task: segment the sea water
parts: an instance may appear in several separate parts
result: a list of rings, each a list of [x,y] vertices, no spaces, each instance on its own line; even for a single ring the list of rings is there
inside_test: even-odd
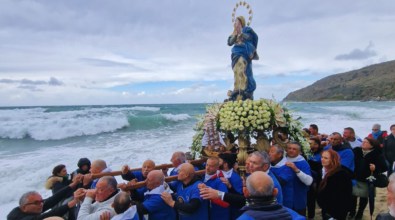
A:
[[[189,151],[194,133],[193,128],[197,121],[193,115],[205,113],[205,106],[201,104],[164,104],[160,105],[75,106],[10,107],[0,108],[0,193],[0,219],[5,219],[10,210],[17,205],[19,197],[25,192],[32,190],[36,190],[45,198],[52,194],[50,190],[45,190],[44,185],[54,166],[64,163],[70,173],[76,169],[78,160],[83,157],[87,157],[92,161],[96,159],[104,159],[112,170],[120,170],[123,165],[127,164],[133,168],[140,167],[145,159],[153,159],[157,164],[170,163],[171,154],[176,151]],[[370,133],[373,124],[378,123],[382,125],[382,130],[389,130],[390,125],[395,123],[395,106],[393,102],[313,102],[309,103],[290,103],[289,109],[296,110],[294,118],[300,117],[305,128],[314,123],[318,125],[320,133],[342,132],[345,127],[353,127],[360,138],[366,137]],[[123,181],[120,177],[116,177],[119,182]]]

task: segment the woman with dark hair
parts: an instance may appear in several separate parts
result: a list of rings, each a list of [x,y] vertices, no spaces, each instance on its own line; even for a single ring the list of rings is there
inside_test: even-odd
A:
[[[351,170],[346,167],[342,166],[340,162],[340,158],[337,152],[331,149],[323,152],[321,160],[323,167],[318,177],[318,188],[317,201],[318,205],[322,208],[322,216],[324,220],[331,218],[331,217],[335,219],[340,220],[346,219],[348,211],[348,207],[350,200],[352,192],[352,182],[353,174]]]
[[[49,177],[46,182],[45,187],[48,190],[52,190],[53,195],[64,187],[68,186],[72,181],[70,177],[71,176],[67,174],[67,170],[65,165],[61,164],[54,167],[52,172],[52,176]],[[65,204],[72,200],[73,198],[73,191],[70,192],[70,193],[65,196],[63,200],[58,204],[60,205]],[[63,216],[64,219],[73,220],[75,219],[74,208],[73,209],[69,209],[71,210]]]
[[[354,172],[356,176],[356,184],[353,188],[353,190],[349,217],[351,218],[355,216],[355,219],[358,220],[362,219],[364,209],[366,208],[368,202],[369,190],[368,182],[367,178],[371,175],[371,166],[373,170],[374,177],[380,173],[387,171],[387,166],[379,141],[372,137],[366,137],[363,141],[361,147],[357,147],[353,149],[354,157],[354,161],[355,167]],[[358,212],[356,214],[357,198],[360,197],[359,204]]]

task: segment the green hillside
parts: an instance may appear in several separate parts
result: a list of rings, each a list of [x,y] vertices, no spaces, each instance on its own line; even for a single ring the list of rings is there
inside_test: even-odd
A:
[[[362,101],[373,100],[378,101],[395,100],[395,61],[386,62],[365,67],[361,69],[355,70],[348,72],[332,75],[319,80],[313,84],[304,88],[290,93],[285,97],[283,101],[337,101],[358,100]]]

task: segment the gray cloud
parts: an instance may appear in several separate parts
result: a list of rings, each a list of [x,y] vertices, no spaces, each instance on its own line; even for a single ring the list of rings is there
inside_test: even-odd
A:
[[[44,85],[59,86],[64,85],[64,83],[54,77],[50,77],[50,79],[48,82],[43,80],[34,80],[26,79],[18,80],[4,79],[0,79],[0,83],[13,84],[32,85]],[[29,88],[30,89],[32,87],[26,86],[20,86],[17,88],[21,88],[25,89]]]
[[[274,75],[277,77],[286,77],[288,76],[283,73],[279,73]]]
[[[55,86],[60,86],[64,84],[64,83],[53,77],[51,77],[49,83],[48,81],[48,85]]]
[[[41,89],[37,89],[36,86],[32,85],[20,85],[22,86],[19,86],[16,88],[25,89],[35,92],[36,91],[45,91]]]
[[[21,85],[22,84],[33,85],[43,85],[47,84],[47,82],[42,80],[37,80],[35,81],[27,79],[24,79],[20,80]]]
[[[372,42],[370,41],[368,46],[363,50],[356,48],[358,49],[355,49],[349,53],[347,54],[341,54],[336,56],[335,59],[336,60],[364,60],[377,55],[377,51],[370,49],[374,46]]]
[[[261,75],[262,76],[258,76],[257,79],[269,79],[269,76]],[[232,81],[232,83],[233,83],[233,82]]]

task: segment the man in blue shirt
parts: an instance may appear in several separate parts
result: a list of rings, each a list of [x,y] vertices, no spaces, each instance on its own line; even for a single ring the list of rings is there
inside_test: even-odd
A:
[[[256,151],[251,154],[250,161],[250,168],[252,172],[253,173],[259,171],[265,172],[267,174],[271,177],[274,183],[274,187],[278,189],[278,193],[275,197],[277,201],[277,203],[282,205],[283,203],[283,195],[281,186],[273,172],[270,172],[270,160],[271,162],[270,156],[268,153],[261,151]]]
[[[172,197],[168,192],[162,192],[161,197],[166,203],[166,204],[178,211],[180,220],[195,220],[208,219],[208,205],[207,200],[203,200],[201,196],[199,190],[198,185],[203,183],[200,176],[196,176],[194,167],[190,164],[185,164],[178,170],[178,180],[173,182],[169,185],[173,192],[177,192],[177,198],[175,202]]]
[[[293,183],[295,175],[294,171],[289,167],[284,164],[287,162],[287,158],[284,155],[284,149],[277,145],[273,145],[270,149],[269,154],[271,159],[271,163],[272,167],[270,169],[275,175],[277,179],[281,186],[282,190],[283,201],[283,205],[288,208],[293,208]]]
[[[236,155],[234,154],[221,153],[220,155],[219,153],[219,162],[220,166],[219,167],[222,172],[224,176],[225,177],[221,177],[222,182],[228,187],[228,192],[231,193],[236,194],[243,195],[243,181],[239,175],[233,170],[233,167],[236,161]],[[233,220],[237,219],[241,214],[240,209],[236,207],[231,205],[230,208],[230,218]],[[247,166],[247,160],[246,162],[246,168]]]
[[[186,163],[186,158],[185,153],[181,151],[176,151],[178,152],[174,152],[170,160],[174,168],[170,173],[169,175],[167,174],[168,170],[166,167],[166,169],[162,169],[163,174],[166,176],[173,176],[178,175],[178,173],[182,165]],[[198,171],[199,169],[195,167],[194,166],[195,171]]]
[[[274,219],[272,220],[282,219],[305,220],[305,217],[301,216],[294,211],[281,205],[281,204],[276,203],[274,198],[279,190],[274,187],[273,179],[268,175],[264,172],[260,171],[256,171],[251,174],[247,179],[246,183],[245,194],[249,194],[249,198],[248,196],[247,199],[249,205],[242,208],[244,214],[239,217],[238,220],[255,220]]]
[[[287,149],[287,160],[289,161],[284,164],[292,169],[296,176],[294,177],[293,186],[294,191],[293,194],[294,198],[293,199],[293,209],[299,214],[303,216],[307,215],[306,214],[307,198],[307,193],[309,188],[313,181],[310,170],[310,167],[308,163],[301,154],[302,148],[299,142],[293,141],[289,141]]]
[[[143,163],[141,171],[135,171],[131,172],[129,166],[125,164],[122,168],[122,174],[121,172],[122,179],[129,181],[132,181],[133,183],[134,184],[138,182],[145,181],[149,173],[155,169],[155,162],[151,160],[147,160]],[[131,196],[133,200],[134,201],[138,201],[142,202],[144,199],[144,194],[147,190],[147,187],[143,187],[136,190],[132,190],[131,192]]]
[[[354,161],[354,156],[351,145],[346,141],[345,142],[341,134],[337,132],[333,132],[331,136],[331,146],[328,146],[323,149],[325,150],[332,149],[336,151],[339,155],[341,159],[341,165],[345,166],[353,171],[354,171],[355,166]]]
[[[146,187],[148,191],[144,193],[144,202],[137,205],[137,210],[138,214],[142,217],[143,215],[148,214],[149,218],[150,219],[171,220],[175,219],[175,212],[173,208],[169,206],[162,200],[161,195],[163,192],[172,193],[172,192],[167,184],[164,180],[164,176],[162,172],[158,170],[154,170],[149,173],[146,180]]]
[[[224,177],[221,171],[217,170],[219,169],[219,162],[218,158],[212,158],[214,157],[207,159],[206,166],[206,173],[203,181],[206,187],[210,188],[224,192],[228,192],[228,189],[226,185],[219,179]],[[229,204],[224,205],[227,207],[220,206],[224,202],[221,201],[221,204],[216,203],[218,200],[212,200],[211,199],[209,206],[209,213],[210,219],[229,220],[230,209],[228,208]]]

